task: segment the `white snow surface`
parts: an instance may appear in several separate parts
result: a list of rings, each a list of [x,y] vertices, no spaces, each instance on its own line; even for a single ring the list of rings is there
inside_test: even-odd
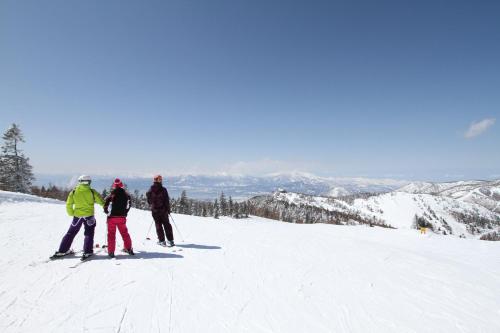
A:
[[[61,203],[28,196],[0,192],[0,238],[4,251],[0,259],[0,332],[500,332],[500,243],[446,237],[434,234],[420,235],[414,230],[371,228],[363,226],[299,225],[254,218],[241,220],[201,218],[174,214],[175,221],[185,238],[183,243],[177,233],[177,251],[157,246],[154,241],[144,240],[151,222],[151,213],[132,209],[127,222],[137,256],[119,254],[116,260],[109,260],[105,253],[97,253],[94,259],[72,268],[80,260],[76,257],[49,262],[43,262],[57,247],[70,222]],[[96,205],[97,214],[96,243],[103,243],[105,232],[105,216]],[[73,243],[74,250],[80,250],[83,242],[83,229]]]
[[[422,216],[425,214],[430,218],[429,212],[434,211],[436,216],[444,218],[449,224],[455,235],[471,236],[467,230],[466,225],[457,221],[452,212],[470,213],[476,215],[493,219],[498,215],[481,206],[473,203],[459,201],[446,197],[441,197],[428,194],[412,194],[401,192],[392,192],[390,193],[371,197],[368,199],[356,199],[353,206],[368,215],[372,215],[384,220],[390,225],[397,228],[404,228],[409,229],[414,228],[413,224],[415,215]],[[436,229],[442,227],[442,223],[436,219],[430,221],[435,225]]]
[[[475,203],[495,212],[500,213],[500,180],[494,180],[492,181],[464,181],[440,183],[419,182],[411,183],[399,189],[398,191],[416,194],[431,194],[451,198],[470,203]]]
[[[445,230],[444,219],[455,236],[478,238],[484,233],[490,232],[499,228],[483,230],[483,233],[471,234],[467,229],[467,225],[458,221],[453,213],[458,213],[485,218],[495,221],[500,219],[500,214],[476,203],[450,197],[427,194],[417,194],[402,192],[393,192],[371,196],[367,199],[361,198],[355,199],[352,204],[336,198],[306,195],[298,193],[276,192],[272,196],[277,200],[300,206],[310,206],[332,211],[357,213],[366,218],[374,217],[393,227],[403,229],[415,229],[414,222],[416,215],[426,217],[434,226],[435,230]]]
[[[342,187],[335,187],[328,192],[327,196],[332,197],[336,197],[345,196],[350,194],[351,193],[344,188]]]

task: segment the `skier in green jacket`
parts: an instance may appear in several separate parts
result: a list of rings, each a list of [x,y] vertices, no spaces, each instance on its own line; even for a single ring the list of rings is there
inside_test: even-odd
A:
[[[70,248],[74,238],[81,228],[83,223],[85,229],[84,234],[85,238],[84,241],[83,254],[82,259],[86,259],[93,254],[93,241],[96,222],[94,215],[94,204],[96,203],[102,206],[104,205],[104,201],[98,192],[90,187],[91,180],[90,176],[83,175],[78,178],[79,184],[69,193],[66,203],[66,208],[68,215],[74,217],[68,231],[62,239],[59,249],[50,259],[55,259],[71,253]]]

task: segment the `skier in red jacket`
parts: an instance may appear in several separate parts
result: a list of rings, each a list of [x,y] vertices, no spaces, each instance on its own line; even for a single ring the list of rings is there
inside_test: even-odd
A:
[[[114,255],[116,243],[116,229],[118,228],[124,243],[124,251],[133,256],[132,242],[126,226],[126,218],[131,206],[131,199],[129,194],[125,191],[124,186],[120,179],[116,178],[113,184],[111,193],[106,197],[104,207],[104,212],[109,215],[107,219],[108,235],[107,233],[108,245],[108,254],[110,258],[114,258]],[[109,212],[109,206],[111,203],[111,212]]]

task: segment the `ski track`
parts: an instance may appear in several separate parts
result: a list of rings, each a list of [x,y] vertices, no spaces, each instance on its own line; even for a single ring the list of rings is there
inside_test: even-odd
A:
[[[71,270],[68,265],[78,261],[78,256],[32,265],[33,259],[51,256],[70,223],[62,204],[25,201],[21,203],[0,203],[0,241],[6,245],[7,253],[0,260],[5,269],[0,276],[0,332],[32,332],[40,330],[54,332],[294,332],[500,332],[499,243],[457,239],[433,235],[420,236],[413,231],[319,225],[294,225],[253,218],[249,220],[209,219],[175,215],[176,223],[186,237],[186,243],[179,243],[176,253],[144,239],[151,220],[150,213],[132,210],[128,224],[137,256],[119,255],[116,260],[122,265],[113,265],[104,252]],[[105,232],[104,214],[98,213],[95,242],[102,244]],[[72,244],[76,252],[83,245],[83,229]],[[121,249],[121,238],[117,235],[117,249]],[[28,230],[43,223],[45,227]]]
[[[171,332],[172,322],[172,315],[173,299],[174,281],[174,276],[173,269],[170,274],[171,274],[170,294],[169,305],[169,318],[168,331],[169,333]]]
[[[125,306],[124,310],[119,323],[118,326],[118,328],[117,333],[120,333],[124,319],[126,315],[128,308],[128,303],[127,306]]]

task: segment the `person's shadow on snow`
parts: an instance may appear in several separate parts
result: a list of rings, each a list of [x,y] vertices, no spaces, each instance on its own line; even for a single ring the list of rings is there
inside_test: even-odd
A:
[[[174,246],[181,248],[199,249],[206,250],[217,250],[222,248],[219,246],[201,245],[197,244],[177,244]]]
[[[176,259],[185,258],[181,255],[171,253],[151,252],[147,252],[141,251],[139,252],[135,252],[135,255],[130,255],[125,253],[121,254],[117,253],[115,258],[118,260],[144,259]],[[110,258],[106,255],[95,255],[89,260],[110,260]]]

